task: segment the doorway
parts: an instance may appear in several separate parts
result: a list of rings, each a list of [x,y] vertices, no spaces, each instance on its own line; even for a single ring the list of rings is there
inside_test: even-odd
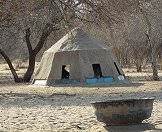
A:
[[[102,73],[100,64],[92,64],[93,69],[94,73],[94,77],[97,78],[101,78],[102,77]]]
[[[62,74],[61,79],[69,79],[70,77],[70,65],[62,65]]]

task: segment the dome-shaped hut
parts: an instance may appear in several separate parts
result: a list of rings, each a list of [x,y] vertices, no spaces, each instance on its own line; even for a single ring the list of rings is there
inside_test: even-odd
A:
[[[113,56],[111,50],[108,46],[97,40],[92,38],[86,33],[82,30],[78,28],[73,30],[66,35],[45,52],[44,53],[39,67],[35,75],[33,83],[35,84],[46,85],[64,84],[66,83],[70,84],[77,83],[93,84],[100,83],[111,83],[116,81],[119,80],[119,76],[123,76],[124,74],[122,70]]]

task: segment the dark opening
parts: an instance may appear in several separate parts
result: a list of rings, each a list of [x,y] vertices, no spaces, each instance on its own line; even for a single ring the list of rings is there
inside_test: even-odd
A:
[[[114,64],[116,68],[119,75],[122,75],[115,61]]]
[[[94,77],[97,78],[101,78],[102,77],[102,73],[101,69],[100,64],[92,64],[93,69],[94,73]]]
[[[70,75],[69,73],[70,71],[70,65],[63,65],[62,68],[62,77],[60,78],[65,79],[69,79]]]

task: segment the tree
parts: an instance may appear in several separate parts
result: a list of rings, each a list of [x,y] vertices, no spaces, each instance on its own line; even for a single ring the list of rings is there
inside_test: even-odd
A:
[[[2,56],[6,61],[14,77],[15,82],[29,82],[34,71],[35,65],[35,60],[37,55],[42,48],[44,44],[48,37],[53,31],[58,30],[57,26],[56,28],[56,22],[55,25],[52,23],[47,23],[42,31],[42,33],[40,37],[39,41],[35,47],[36,48],[33,48],[31,42],[30,38],[31,34],[30,28],[27,28],[25,32],[25,38],[28,50],[29,56],[29,64],[26,72],[22,78],[18,77],[18,76],[15,69],[14,68],[10,59],[7,55],[3,49],[0,49],[0,53]],[[6,14],[6,12],[5,11],[1,13],[2,17],[1,22],[1,27],[3,27],[5,23],[6,26],[14,26],[14,24],[13,23],[17,21],[13,18],[16,17],[18,20],[19,18],[20,17],[16,15],[20,15],[22,10],[21,11],[21,7],[20,10],[12,10],[14,8],[11,8],[11,10],[12,14]],[[17,5],[12,6],[18,8]],[[30,10],[29,9],[27,10],[32,12],[30,13],[34,13]],[[45,3],[41,3],[42,6]],[[23,11],[25,12],[25,8]],[[28,17],[26,13],[25,15]],[[4,4],[6,4],[5,2]]]
[[[134,53],[134,57],[136,57],[135,62],[136,62],[137,70],[140,71],[141,69],[142,59],[149,56],[151,60],[152,69],[153,73],[153,80],[159,80],[158,71],[157,61],[158,57],[158,50],[159,46],[161,43],[161,37],[162,31],[160,23],[162,22],[161,17],[161,11],[162,1],[158,0],[151,1],[149,0],[134,0],[133,2],[129,1],[127,1],[131,6],[127,6],[127,11],[125,10],[123,14],[127,15],[124,20],[126,22],[130,15],[131,16],[135,16],[135,20],[136,18],[140,18],[141,19],[139,23],[140,28],[139,29],[142,31],[136,30],[139,28],[138,27],[135,23],[135,25],[131,24],[134,26],[135,26],[136,33],[137,33],[141,35],[144,40],[147,40],[145,41],[141,40],[141,45],[144,45],[142,46],[138,46],[138,43],[140,42],[136,41],[133,45],[135,46],[134,51],[137,51]],[[127,26],[123,26],[127,28],[126,30],[130,30],[132,28]],[[133,35],[133,38],[135,38],[135,31]],[[130,35],[130,32],[128,36],[127,39],[129,39]],[[138,39],[136,40],[139,40],[140,36],[138,34]],[[121,1],[124,3],[125,3],[123,0]],[[142,33],[140,34],[141,31],[144,33]],[[122,30],[125,31],[125,29]],[[142,47],[144,46],[145,48]],[[141,52],[139,51],[142,50]],[[149,55],[148,54],[149,51]]]
[[[48,23],[47,23],[43,31],[39,41],[35,48],[33,49],[30,41],[30,37],[31,33],[29,28],[27,29],[26,30],[26,35],[25,37],[28,50],[29,54],[29,64],[26,72],[23,78],[19,78],[11,62],[11,61],[5,52],[1,49],[0,48],[0,53],[4,58],[9,66],[12,73],[14,77],[15,82],[29,82],[34,71],[35,65],[35,60],[37,55],[42,48],[49,35],[50,35],[52,31],[57,30],[59,30],[54,27],[54,26]]]
[[[155,35],[159,37],[158,32],[155,33],[153,29],[154,28],[156,28],[156,26],[151,24],[151,21],[149,20],[149,16],[147,12],[148,11],[147,8],[142,7],[144,6],[139,6],[141,7],[139,8],[142,15],[143,15],[144,23],[146,24],[147,28],[146,32],[145,33],[146,36],[148,41],[148,45],[150,46],[150,54],[152,67],[153,73],[153,80],[157,81],[158,80],[159,80],[158,72],[157,59],[158,58],[157,55],[158,55],[157,52],[157,47],[160,47],[158,46],[159,44],[160,43],[156,44],[158,43],[154,40],[157,39],[157,40],[160,38],[154,38],[155,36],[153,35],[157,34]],[[153,5],[155,3],[151,2],[149,4]],[[156,15],[158,14],[154,14],[152,15]],[[155,12],[155,9],[151,9],[154,10]]]

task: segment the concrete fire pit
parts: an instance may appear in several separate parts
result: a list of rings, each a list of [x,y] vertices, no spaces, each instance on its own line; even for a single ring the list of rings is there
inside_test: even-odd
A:
[[[93,107],[94,107],[96,111],[95,112],[96,115],[98,120],[105,123],[107,125],[125,125],[141,123],[143,120],[149,118],[151,115],[153,107],[153,104],[154,98],[143,98],[141,99],[134,99],[116,100],[112,100],[104,102],[97,102],[91,103]]]

